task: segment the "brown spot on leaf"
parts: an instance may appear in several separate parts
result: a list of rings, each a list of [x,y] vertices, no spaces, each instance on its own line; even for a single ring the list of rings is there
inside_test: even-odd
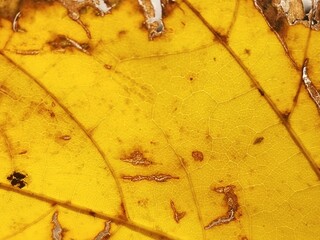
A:
[[[59,138],[66,141],[71,140],[71,136],[69,135],[68,135],[59,136],[61,137]]]
[[[122,176],[122,179],[127,180],[131,180],[129,181],[135,182],[144,180],[151,181],[161,182],[165,182],[172,179],[179,179],[179,177],[174,176],[166,174],[153,174],[155,175],[150,175],[146,176],[142,175],[128,176],[126,175]]]
[[[104,68],[109,69],[107,70],[111,70],[112,69],[112,65],[106,64],[104,64]]]
[[[118,37],[121,38],[125,36],[126,34],[127,36],[127,31],[126,30],[122,30],[118,32]]]
[[[131,163],[133,165],[145,166],[149,166],[151,163],[152,165],[152,161],[151,161],[145,157],[143,153],[139,150],[135,150],[127,156],[121,157],[120,159],[125,162]]]
[[[51,47],[52,50],[65,53],[64,52],[67,50],[77,49],[78,50],[84,53],[89,54],[91,53],[89,51],[90,47],[88,43],[80,43],[75,40],[68,37],[64,35],[57,35],[59,36],[55,37],[53,41],[48,42],[48,43]]]
[[[235,215],[237,211],[239,206],[238,202],[238,198],[234,192],[234,190],[235,186],[231,185],[227,185],[229,186],[214,188],[215,192],[224,194],[224,199],[227,205],[228,209],[226,215],[217,218],[212,221],[206,226],[203,228],[206,230],[213,228],[213,227],[228,223],[235,220]]]
[[[27,184],[25,180],[25,179],[27,176],[28,175],[20,172],[14,171],[12,174],[7,177],[7,178],[13,187],[14,186],[20,188],[20,189],[26,186]]]
[[[19,155],[23,155],[27,153],[29,151],[25,150],[23,150],[18,153]]]
[[[264,137],[257,137],[254,141],[253,143],[254,145],[257,144],[261,143],[264,139]]]
[[[179,223],[179,222],[186,214],[186,212],[178,212],[173,201],[171,199],[170,201],[170,205],[173,212],[173,216],[175,221],[178,223]]]
[[[244,50],[245,54],[246,54],[250,56],[251,54],[251,50],[250,49],[246,49]]]
[[[195,161],[203,161],[204,157],[203,153],[201,151],[195,150],[196,151],[192,151],[192,156]]]

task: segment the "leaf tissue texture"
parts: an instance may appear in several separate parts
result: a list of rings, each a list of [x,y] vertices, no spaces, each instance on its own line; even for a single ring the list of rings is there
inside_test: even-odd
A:
[[[24,31],[12,31],[12,22],[5,18],[0,19],[0,202],[1,210],[0,239],[101,239],[244,240],[292,239],[301,240],[320,239],[320,187],[319,183],[320,149],[320,117],[315,105],[301,81],[301,68],[305,58],[309,58],[308,72],[315,86],[320,88],[319,33],[298,25],[288,27],[286,39],[281,42],[252,1],[239,0],[231,1],[189,0],[177,1],[164,17],[165,33],[150,41],[144,24],[144,16],[138,1],[120,1],[110,14],[98,17],[92,8],[80,9],[81,20],[91,32],[90,40],[80,25],[70,19],[67,10],[57,1],[29,1],[21,3],[19,19],[15,26]]]

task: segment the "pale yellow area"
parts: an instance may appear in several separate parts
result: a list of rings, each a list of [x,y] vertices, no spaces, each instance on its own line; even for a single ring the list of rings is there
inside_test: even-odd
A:
[[[69,230],[65,232],[65,239],[91,239],[103,229],[105,220],[112,217],[111,239],[161,239],[164,235],[169,239],[228,239],[308,239],[320,235],[319,180],[306,156],[317,158],[319,136],[316,131],[317,112],[314,105],[303,90],[289,122],[282,123],[279,114],[291,110],[300,81],[300,72],[295,69],[279,41],[250,1],[191,2],[217,32],[229,34],[228,45],[221,44],[195,13],[182,1],[165,20],[167,32],[153,41],[148,41],[146,28],[142,27],[143,17],[136,2],[124,1],[109,15],[97,18],[91,10],[80,17],[91,31],[92,39],[87,39],[81,27],[67,17],[66,10],[56,3],[49,7],[28,9],[20,20],[27,33],[15,33],[1,50],[0,74],[4,88],[0,89],[0,140],[0,158],[4,159],[0,174],[0,182],[8,187],[10,183],[6,178],[14,169],[28,174],[27,186],[16,192],[23,191],[31,194],[26,201],[30,205],[37,201],[40,207],[28,218],[28,208],[20,212],[25,216],[21,221],[32,225],[27,231],[18,233],[16,240],[31,236],[43,236],[54,211],[58,209],[61,225]],[[213,188],[234,185],[239,207],[236,213],[236,220],[208,230],[203,228],[213,220],[227,214],[228,208],[224,194],[215,192]],[[64,52],[52,51],[49,44],[59,33],[91,46],[90,55],[73,48]],[[134,165],[124,161],[137,150],[153,164],[148,166]],[[135,182],[123,178],[133,176],[157,176],[164,173],[169,179],[165,182],[143,180]],[[177,211],[186,213],[179,223],[175,222],[171,201],[175,204]],[[20,55],[17,50],[39,49],[39,55]],[[203,153],[203,161],[193,158],[194,150]],[[15,217],[6,211],[4,219],[8,224]],[[310,120],[305,121],[310,128],[300,124],[302,116]],[[89,210],[99,213],[100,217],[91,216]],[[4,187],[3,196],[13,194]],[[261,85],[265,97],[256,88]],[[15,233],[8,227],[8,235]],[[49,208],[46,203],[57,203]],[[38,228],[43,235],[36,235]],[[71,136],[63,141],[62,136]],[[27,154],[18,154],[25,150]]]

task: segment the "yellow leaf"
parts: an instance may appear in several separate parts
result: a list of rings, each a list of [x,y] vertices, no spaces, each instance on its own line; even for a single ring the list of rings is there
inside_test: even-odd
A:
[[[152,41],[148,40],[148,32],[142,24],[144,20],[138,1],[122,1],[106,17],[96,16],[91,8],[81,15],[81,20],[90,30],[92,39],[88,39],[85,30],[69,17],[66,9],[56,1],[25,1],[20,10],[19,31],[13,32],[11,22],[1,18],[0,47],[0,160],[0,200],[1,210],[0,239],[102,239],[102,235],[107,239],[277,239],[317,239],[320,234],[319,182],[320,150],[319,126],[320,120],[316,105],[309,96],[301,81],[301,68],[305,57],[310,58],[309,69],[310,77],[316,86],[320,86],[318,33],[300,25],[288,27],[286,38],[287,50],[251,1],[207,1],[186,0],[177,2],[164,19],[166,32]]]

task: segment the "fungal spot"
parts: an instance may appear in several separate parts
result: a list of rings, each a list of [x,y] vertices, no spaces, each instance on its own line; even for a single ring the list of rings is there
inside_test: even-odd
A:
[[[224,194],[224,199],[228,207],[228,209],[227,213],[223,216],[217,218],[212,221],[207,225],[203,228],[206,230],[210,229],[216,226],[218,226],[223,224],[227,224],[230,222],[235,220],[235,215],[237,211],[239,206],[238,203],[238,198],[234,192],[234,190],[235,186],[231,185],[227,185],[229,186],[223,187],[214,188],[214,191],[218,193]]]
[[[100,232],[98,234],[94,239],[95,240],[105,240],[109,239],[109,238],[111,235],[110,231],[111,229],[111,221],[106,221],[105,224],[105,228]]]
[[[259,88],[258,89],[258,90],[261,96],[264,96],[265,94],[263,90]]]
[[[90,50],[90,47],[88,43],[80,43],[75,40],[68,37],[64,35],[59,35],[52,41],[48,42],[48,43],[51,47],[52,50],[65,53],[64,52],[69,49],[70,50],[74,48],[80,51],[89,55],[90,55],[89,48]]]
[[[254,140],[253,144],[255,145],[261,143],[264,139],[264,137],[258,137]]]
[[[135,182],[145,180],[150,181],[161,182],[165,182],[172,179],[179,179],[179,177],[169,175],[165,174],[157,174],[153,175],[145,176],[144,175],[126,176],[127,175],[122,176],[122,179],[127,180],[131,180],[129,181]]]
[[[121,158],[120,159],[125,162],[130,163],[133,165],[148,166],[153,162],[149,160],[143,155],[143,153],[138,150],[136,150],[131,153],[130,154],[129,156],[125,156]]]
[[[27,184],[25,180],[25,179],[27,176],[26,174],[19,172],[14,171],[12,174],[7,177],[7,178],[13,187],[14,186],[20,188],[20,189],[26,186]]]
[[[201,151],[195,150],[196,151],[192,151],[192,156],[195,161],[203,161],[204,157],[203,153]]]
[[[251,55],[251,50],[250,49],[246,49],[244,50],[245,54],[250,55]]]
[[[170,201],[170,205],[173,212],[173,216],[175,221],[177,222],[175,223],[179,223],[179,222],[186,214],[186,212],[178,212],[173,201],[171,199]]]
[[[62,228],[59,222],[58,217],[58,213],[57,211],[55,212],[54,213],[52,217],[52,221],[51,222],[53,223],[52,236],[52,240],[62,240],[63,229]]]

